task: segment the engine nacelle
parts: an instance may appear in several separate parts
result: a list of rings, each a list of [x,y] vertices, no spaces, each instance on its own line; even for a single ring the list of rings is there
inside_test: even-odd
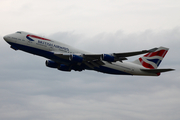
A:
[[[70,56],[69,59],[70,61],[80,63],[83,61],[83,57],[76,55],[74,55],[74,54]]]
[[[105,54],[102,55],[102,60],[109,62],[115,62],[115,57],[111,55]]]
[[[69,71],[70,73],[71,69],[70,67],[63,64],[61,64],[58,66],[58,70],[65,71]]]
[[[46,60],[45,64],[46,64],[47,67],[54,68],[58,68],[58,64],[55,62],[50,60]]]

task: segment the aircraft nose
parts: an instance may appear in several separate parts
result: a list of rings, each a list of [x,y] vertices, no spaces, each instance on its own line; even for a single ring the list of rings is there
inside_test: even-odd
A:
[[[6,41],[8,41],[8,36],[7,35],[2,38]]]

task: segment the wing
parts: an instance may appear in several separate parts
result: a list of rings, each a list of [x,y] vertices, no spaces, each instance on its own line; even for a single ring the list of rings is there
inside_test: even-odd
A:
[[[150,52],[153,52],[157,50],[159,48],[152,48],[154,49],[146,50],[145,50],[133,52],[119,53],[113,53],[115,56],[120,57],[128,57],[142,54]]]
[[[104,65],[104,62],[100,60],[100,54],[75,54],[59,53],[56,52],[53,54],[63,59],[69,60],[73,62],[74,63],[80,64],[78,65],[84,64],[89,67],[89,68],[94,69],[94,67],[98,67]]]
[[[54,52],[54,56],[55,55],[61,58],[66,59],[78,64],[84,64],[89,67],[89,68],[94,69],[94,67],[98,67],[104,65],[104,61],[111,63],[112,62],[120,61],[122,62],[123,60],[127,60],[126,56],[127,57],[128,57],[142,54],[150,52],[153,52],[157,50],[157,48],[152,48],[154,49],[146,50],[131,52],[119,53],[103,54],[88,54],[90,53],[84,54],[78,54],[66,53],[62,53]]]

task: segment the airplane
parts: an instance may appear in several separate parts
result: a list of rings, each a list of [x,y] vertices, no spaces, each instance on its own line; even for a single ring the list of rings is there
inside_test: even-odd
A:
[[[44,61],[46,66],[51,68],[55,68],[62,71],[70,72],[71,70],[78,71],[89,70],[93,70],[104,73],[118,75],[129,75],[152,76],[159,76],[161,72],[166,72],[174,70],[174,69],[167,68],[169,69],[157,69],[161,62],[165,56],[169,49],[165,47],[160,47],[147,50],[138,51],[130,52],[119,53],[97,54],[91,53],[77,49],[75,48],[60,42],[55,41],[51,39],[46,38],[30,33],[22,31],[18,31],[14,33],[4,36],[3,39],[9,44],[12,49],[17,50],[22,50],[22,51],[36,55],[47,58],[48,60]],[[132,62],[124,61],[129,57],[139,55],[141,54],[145,54],[145,55]]]

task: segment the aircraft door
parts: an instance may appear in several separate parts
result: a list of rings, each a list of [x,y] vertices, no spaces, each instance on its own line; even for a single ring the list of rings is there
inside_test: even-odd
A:
[[[27,43],[28,46],[31,46],[32,45],[32,41],[28,40]]]
[[[49,51],[53,51],[53,47],[51,46],[49,49]]]
[[[13,37],[12,36],[12,41],[16,43],[17,42],[17,38]]]

